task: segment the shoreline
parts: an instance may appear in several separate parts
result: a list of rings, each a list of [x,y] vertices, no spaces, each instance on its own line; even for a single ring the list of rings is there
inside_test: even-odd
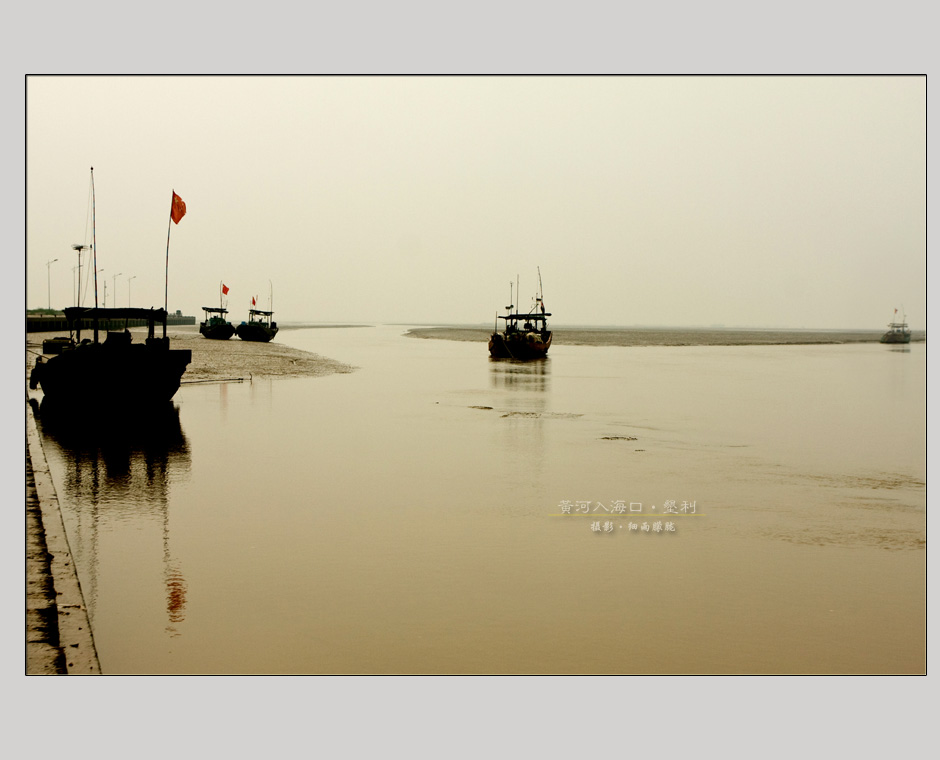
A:
[[[859,343],[879,343],[884,331],[740,329],[677,328],[558,328],[553,330],[553,345],[611,346],[620,347],[665,346],[824,345]],[[410,329],[404,334],[411,338],[479,342],[486,342],[493,329],[481,327],[456,327],[419,327]],[[926,342],[926,332],[915,331],[912,343]]]
[[[272,341],[268,343],[244,341],[234,337],[227,341],[208,340],[195,330],[167,330],[171,349],[187,349],[192,351],[192,358],[183,376],[182,384],[243,379],[268,376],[287,377],[325,376],[338,373],[343,374],[354,372],[355,367],[326,357]],[[36,356],[42,355],[42,340],[62,335],[61,331],[45,333],[30,333],[27,338],[26,350],[27,378]],[[130,328],[134,343],[142,342],[146,334],[146,328]]]

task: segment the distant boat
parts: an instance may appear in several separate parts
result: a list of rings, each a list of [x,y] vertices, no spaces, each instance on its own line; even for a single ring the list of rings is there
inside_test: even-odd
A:
[[[498,322],[488,342],[488,346],[491,357],[524,360],[545,358],[552,341],[552,333],[548,328],[547,318],[552,313],[546,313],[542,296],[541,279],[539,271],[539,293],[536,297],[534,306],[528,313],[514,312],[514,303],[507,306],[507,314],[496,318],[505,320],[503,331],[499,331]]]
[[[45,398],[54,401],[62,400],[79,404],[134,408],[168,402],[180,387],[182,375],[191,361],[191,351],[187,349],[170,349],[169,338],[165,337],[167,314],[166,309],[69,307],[63,311],[76,338],[56,347],[57,352],[48,360],[38,359],[31,373],[29,385],[31,389],[41,388]],[[103,342],[98,341],[99,323],[112,324],[116,321],[147,320],[148,332],[144,343],[133,343],[130,331],[108,331]],[[82,327],[93,330],[93,339],[81,338]],[[155,337],[155,324],[164,325],[164,337]]]
[[[278,331],[277,323],[272,321],[273,311],[273,287],[269,282],[270,293],[269,298],[269,310],[265,311],[256,308],[256,299],[252,297],[252,306],[249,310],[249,318],[247,322],[243,322],[235,328],[235,333],[240,339],[255,342],[270,342],[276,335]]]
[[[888,329],[881,338],[880,342],[884,344],[907,344],[911,342],[911,332],[906,321],[906,315],[903,315],[901,322],[892,321],[888,325]],[[894,311],[895,319],[897,314],[897,308]]]
[[[240,339],[255,342],[269,342],[274,338],[278,331],[277,323],[272,321],[273,311],[265,311],[254,309],[249,309],[249,321],[240,323],[235,329],[235,333]]]
[[[235,333],[235,328],[231,323],[226,320],[224,315],[229,312],[223,306],[223,296],[227,294],[229,290],[227,286],[220,282],[220,307],[202,307],[206,315],[205,321],[200,323],[199,331],[205,337],[209,339],[222,340],[229,340]]]
[[[227,309],[220,307],[202,307],[206,314],[206,320],[200,323],[199,331],[205,337],[209,339],[220,340],[229,340],[235,333],[235,327],[225,319],[224,315],[228,313]]]

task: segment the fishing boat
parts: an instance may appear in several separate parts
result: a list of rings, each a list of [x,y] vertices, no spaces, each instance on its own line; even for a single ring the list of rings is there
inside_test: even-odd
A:
[[[187,349],[171,349],[166,333],[167,313],[166,309],[67,307],[64,312],[74,339],[58,347],[58,352],[48,358],[40,357],[30,374],[30,389],[42,388],[44,400],[78,402],[96,405],[140,407],[168,402],[180,387],[182,375],[191,361],[191,351]],[[126,326],[131,320],[146,320],[148,330],[144,343],[134,343],[129,329],[118,331],[108,329],[123,320]],[[155,336],[156,324],[163,324],[163,337]],[[91,330],[93,338],[82,338],[82,329]],[[106,338],[99,341],[99,331],[103,324]]]
[[[92,249],[94,257],[95,307],[77,305],[64,310],[70,335],[43,345],[52,357],[39,356],[30,374],[30,389],[41,388],[44,395],[43,403],[81,405],[86,409],[136,409],[168,402],[180,387],[182,375],[191,361],[191,351],[187,349],[172,350],[166,332],[168,312],[165,305],[163,309],[121,308],[98,308],[94,204],[94,175],[91,169]],[[185,205],[174,190],[171,198],[170,221],[178,223],[185,213]],[[133,343],[129,326],[147,324],[147,336],[144,343]],[[155,336],[156,324],[163,324],[162,337]],[[82,338],[82,329],[92,331],[92,338]],[[79,253],[79,264],[83,246],[73,246]],[[169,235],[168,231],[167,256],[167,274],[169,254]],[[103,331],[106,339],[99,341],[99,333]],[[80,278],[77,293],[82,292]]]
[[[488,343],[488,347],[491,357],[501,359],[531,360],[545,358],[552,341],[552,333],[549,329],[547,319],[552,314],[546,312],[542,296],[541,278],[539,273],[539,293],[535,298],[535,303],[528,313],[514,311],[515,307],[512,303],[506,307],[508,314],[496,317],[504,321],[504,329],[500,331],[497,323]],[[512,302],[512,284],[510,284],[511,296]]]
[[[226,320],[224,315],[228,313],[227,309],[220,307],[202,307],[206,315],[205,321],[200,323],[199,331],[205,338],[217,340],[229,340],[235,333],[235,328],[231,323]]]
[[[907,344],[911,342],[911,332],[906,321],[906,314],[904,314],[900,322],[893,321],[888,324],[888,329],[880,339],[881,344]],[[897,309],[894,309],[894,319],[896,319]]]
[[[249,317],[247,322],[241,322],[235,329],[235,333],[240,339],[255,342],[270,342],[278,332],[277,322],[272,321],[273,311],[273,287],[269,299],[270,305],[267,311],[256,309],[256,298],[251,298],[252,306],[249,310]]]
[[[249,309],[249,321],[240,323],[235,329],[235,333],[240,339],[255,342],[269,342],[274,338],[278,331],[277,323],[272,321],[273,312],[254,309]]]
[[[235,332],[235,327],[224,318],[228,311],[224,306],[223,297],[229,293],[229,288],[220,282],[220,307],[202,307],[205,313],[205,321],[201,322],[199,331],[205,338],[217,340],[229,340]]]

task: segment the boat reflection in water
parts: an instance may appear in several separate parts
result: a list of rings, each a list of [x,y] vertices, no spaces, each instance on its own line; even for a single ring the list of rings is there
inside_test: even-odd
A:
[[[532,361],[498,359],[490,358],[491,383],[494,388],[519,391],[545,392],[549,390],[549,385],[551,362],[549,358]]]
[[[169,635],[178,635],[176,628],[184,619],[186,589],[184,577],[170,550],[169,492],[172,484],[189,478],[191,463],[189,444],[180,424],[179,409],[170,402],[150,409],[116,412],[78,410],[47,397],[40,403],[30,400],[47,457],[62,461],[63,482],[56,483],[61,507],[91,621],[95,618],[98,585],[102,574],[135,573],[133,549],[121,567],[101,568],[100,542],[111,539],[124,540],[131,533],[144,542],[138,549],[139,554],[161,548],[163,577],[161,581],[166,602]]]

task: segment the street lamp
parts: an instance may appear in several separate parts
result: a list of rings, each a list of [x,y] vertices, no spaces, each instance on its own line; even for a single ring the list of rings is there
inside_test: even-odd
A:
[[[136,276],[132,276],[128,278],[128,308],[132,307],[131,306],[131,281],[136,278]]]
[[[57,262],[57,258],[47,262],[47,292],[49,308],[51,311],[51,263]]]
[[[116,307],[117,302],[116,285],[116,278],[123,273],[118,273],[113,275],[112,282],[112,291],[113,291],[112,295],[113,301]]]
[[[90,248],[90,246],[81,244],[74,244],[70,247],[78,253],[78,284],[76,290],[76,300],[75,305],[80,306],[80,296],[81,274],[81,252]]]

